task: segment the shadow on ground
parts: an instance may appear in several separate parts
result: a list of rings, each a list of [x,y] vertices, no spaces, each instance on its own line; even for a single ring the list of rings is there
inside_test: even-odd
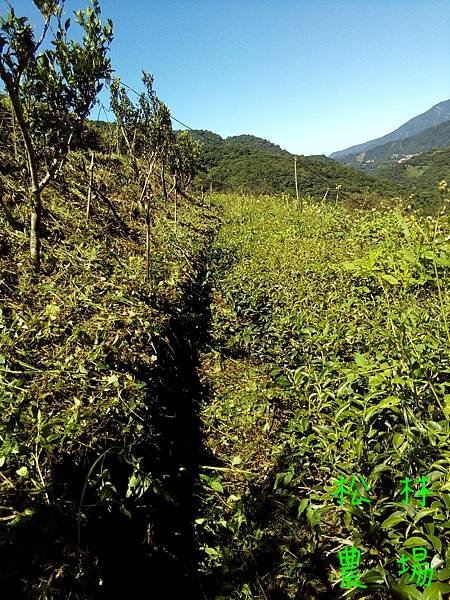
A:
[[[142,440],[133,445],[133,453],[140,457],[143,470],[151,473],[154,480],[161,483],[161,489],[151,489],[141,497],[127,505],[128,516],[116,506],[92,506],[84,511],[86,516],[78,538],[77,517],[80,494],[88,472],[96,457],[86,455],[81,464],[74,464],[70,457],[61,461],[54,473],[54,497],[64,498],[60,505],[38,507],[34,515],[14,527],[0,526],[0,597],[12,600],[29,598],[70,599],[75,600],[126,598],[204,598],[197,568],[197,553],[193,529],[196,512],[195,489],[200,461],[208,461],[204,454],[197,406],[208,398],[208,390],[201,385],[197,373],[200,351],[208,337],[210,292],[206,282],[208,249],[197,259],[195,280],[188,282],[182,291],[181,302],[161,307],[170,317],[165,336],[158,344],[158,367],[150,373],[139,373],[140,378],[148,383],[147,410]],[[132,468],[118,453],[111,452],[104,461],[118,490],[125,490]],[[94,496],[87,490],[83,503],[95,502]]]

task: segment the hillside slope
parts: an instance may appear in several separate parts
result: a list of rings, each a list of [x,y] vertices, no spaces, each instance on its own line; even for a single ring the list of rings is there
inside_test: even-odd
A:
[[[0,400],[0,450],[2,511],[0,525],[0,589],[2,598],[91,600],[95,598],[140,597],[151,571],[153,587],[166,590],[168,597],[197,597],[192,561],[191,525],[192,466],[196,461],[198,432],[193,417],[195,396],[195,354],[206,325],[207,288],[202,280],[206,254],[216,222],[213,212],[179,197],[175,225],[173,204],[154,196],[151,209],[152,221],[149,243],[149,271],[146,262],[146,238],[142,208],[138,204],[141,188],[126,157],[96,154],[90,215],[86,218],[89,153],[73,152],[59,179],[46,190],[41,274],[31,271],[26,228],[28,221],[27,199],[0,186]],[[1,184],[15,182],[2,171]],[[151,544],[150,531],[158,543]]]
[[[393,131],[379,138],[338,151],[331,154],[329,158],[338,159],[342,159],[349,155],[358,154],[387,143],[408,138],[418,134],[431,127],[433,127],[450,120],[450,99],[437,104],[425,112],[411,119]]]
[[[207,189],[212,184],[215,191],[232,191],[249,193],[272,194],[286,193],[295,196],[294,169],[294,155],[267,140],[249,135],[234,136],[224,139],[218,135],[205,130],[198,130],[190,133],[204,144],[203,153],[204,173],[198,177],[198,185]],[[371,192],[388,195],[397,195],[400,189],[394,183],[371,177],[340,164],[324,156],[299,156],[297,162],[298,184],[300,194],[309,194],[322,198],[328,188],[331,192],[341,185],[342,193],[357,194]]]
[[[444,179],[450,182],[450,147],[446,149],[423,153],[410,159],[400,164],[394,163],[379,166],[377,170],[371,171],[373,175],[381,177],[383,180],[387,178],[393,181],[403,189],[405,195],[413,195],[414,204],[424,207],[429,212],[434,210],[440,201],[439,182]]]

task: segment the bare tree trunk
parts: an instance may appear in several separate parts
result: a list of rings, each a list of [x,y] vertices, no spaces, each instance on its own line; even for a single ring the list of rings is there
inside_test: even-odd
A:
[[[162,163],[161,180],[164,196],[166,201],[168,201],[168,195],[166,186],[165,175],[165,167],[164,162]]]
[[[41,204],[41,190],[43,186],[39,184],[37,161],[34,147],[30,132],[24,116],[21,101],[15,88],[12,79],[5,71],[0,62],[0,76],[8,92],[12,105],[25,145],[30,182],[29,193],[31,205],[30,234],[30,254],[31,258],[34,263],[36,271],[39,271],[40,265],[40,232],[42,207]]]
[[[14,158],[17,163],[18,156],[17,147],[17,138],[16,133],[15,118],[14,109],[12,112],[12,120],[13,138]]]
[[[152,159],[149,166],[142,191],[141,190],[140,202],[142,203],[143,200],[146,194],[148,185],[149,183],[152,172],[156,159],[156,157],[152,157]]]
[[[92,192],[93,177],[94,167],[94,152],[92,152],[91,155],[91,160],[89,170],[89,174],[88,193],[87,197],[86,214],[86,222],[90,221],[89,220],[90,215],[90,211]]]
[[[168,196],[170,197],[171,195],[177,187],[177,178],[176,174],[174,174],[172,182],[173,180],[172,186],[168,192]]]
[[[37,186],[33,185],[31,191],[31,208],[30,231],[30,238],[29,243],[31,260],[33,261],[36,271],[39,271],[40,267],[40,255],[41,245],[40,234],[42,210],[41,197],[41,193]]]

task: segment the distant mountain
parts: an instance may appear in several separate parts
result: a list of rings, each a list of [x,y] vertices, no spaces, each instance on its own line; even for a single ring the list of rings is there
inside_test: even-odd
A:
[[[439,125],[429,128],[415,136],[381,145],[362,153],[349,155],[337,160],[356,167],[362,166],[366,172],[377,168],[382,163],[403,161],[407,158],[421,153],[450,147],[450,120]]]
[[[450,99],[437,104],[427,111],[411,119],[391,133],[376,139],[339,151],[333,153],[329,157],[346,163],[345,157],[366,152],[378,146],[399,140],[403,140],[415,136],[432,127],[434,127],[450,120]]]
[[[294,172],[294,155],[267,140],[251,135],[241,135],[224,138],[208,130],[195,130],[190,133],[203,144],[203,157],[204,169],[197,181],[207,189],[211,183],[215,190],[266,194],[287,193],[295,195]],[[324,156],[298,156],[297,166],[299,193],[305,195],[323,196],[329,187],[330,197],[338,184],[343,192],[358,193],[369,191],[375,191],[384,195],[395,195],[399,193],[399,188],[395,183],[383,181],[340,164]]]

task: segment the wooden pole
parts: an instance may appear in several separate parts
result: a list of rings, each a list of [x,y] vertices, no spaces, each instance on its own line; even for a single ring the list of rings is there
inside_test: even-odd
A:
[[[297,157],[295,157],[294,160],[294,169],[295,183],[296,195],[297,203],[299,200],[298,186],[297,177]]]
[[[150,284],[150,232],[151,220],[150,203],[150,199],[147,194],[146,201],[146,259],[146,282]]]
[[[92,194],[93,175],[94,167],[94,153],[92,150],[91,155],[91,160],[89,170],[89,175],[88,192],[87,196],[86,215],[86,222],[90,221],[89,220],[90,214],[90,210]]]
[[[174,225],[175,237],[177,234],[177,190],[175,189],[174,208]]]

